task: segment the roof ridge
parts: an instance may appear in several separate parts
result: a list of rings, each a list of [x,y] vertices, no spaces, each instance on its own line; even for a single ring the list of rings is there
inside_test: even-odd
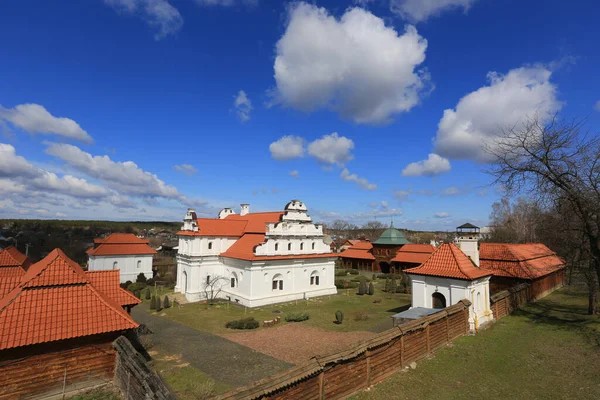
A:
[[[130,323],[137,324],[130,315],[126,313],[124,309],[118,304],[117,305],[116,300],[111,299],[95,287],[91,282],[87,282],[85,285],[90,287],[91,290],[96,293],[100,300],[119,314],[126,322]]]

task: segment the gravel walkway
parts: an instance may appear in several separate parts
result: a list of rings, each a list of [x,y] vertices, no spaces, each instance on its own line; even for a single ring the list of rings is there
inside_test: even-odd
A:
[[[289,323],[281,326],[241,333],[224,334],[223,337],[292,364],[297,364],[318,355],[323,355],[346,348],[351,344],[359,341],[369,339],[377,334],[365,331],[347,332],[334,332],[298,323]]]
[[[274,374],[291,366],[292,365],[216,335],[199,331],[160,316],[151,314],[147,302],[133,308],[131,315],[137,322],[147,325],[153,332],[153,343],[159,350],[172,355],[182,355],[182,360],[189,363],[194,367],[216,380],[234,386],[242,386]]]

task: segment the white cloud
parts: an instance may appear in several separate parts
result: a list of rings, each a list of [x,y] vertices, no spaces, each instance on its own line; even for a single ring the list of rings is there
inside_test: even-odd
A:
[[[438,212],[434,214],[435,218],[448,218],[450,216],[448,212]]]
[[[0,195],[4,196],[15,193],[22,193],[26,191],[26,187],[22,184],[9,179],[0,179]]]
[[[409,196],[413,193],[412,189],[408,189],[410,190],[396,190],[393,194],[394,197],[399,200],[404,201],[402,200],[407,200]]]
[[[390,10],[394,13],[399,15],[403,18],[408,20],[414,23],[427,20],[429,17],[438,15],[445,11],[453,9],[462,9],[466,13],[472,4],[476,2],[476,0],[390,0]]]
[[[594,108],[596,111],[600,111],[600,100],[599,100],[595,103]]]
[[[93,156],[75,146],[67,144],[51,144],[45,151],[49,154],[63,160],[70,166],[79,171],[93,178],[101,180],[109,187],[125,194],[146,197],[159,197],[177,199],[181,198],[181,195],[175,187],[167,184],[161,180],[156,175],[141,169],[133,161],[117,162],[113,161],[107,156]]]
[[[451,168],[449,160],[438,155],[433,153],[430,153],[427,159],[417,162],[410,163],[402,172],[402,176],[433,176],[438,175],[442,173],[450,171]]]
[[[100,186],[89,183],[87,180],[75,177],[71,175],[65,175],[61,177],[57,176],[55,173],[39,170],[40,174],[36,178],[32,179],[25,184],[39,190],[47,191],[53,193],[59,193],[75,197],[88,198],[100,198],[104,197],[109,193],[108,190]]]
[[[299,176],[299,171],[297,170],[293,170],[289,172],[289,175],[294,178],[298,178]]]
[[[34,166],[29,163],[26,159],[16,154],[16,150],[12,145],[0,143],[0,177],[12,177],[16,176],[33,177],[37,176],[38,172]]]
[[[429,87],[427,72],[415,70],[425,59],[427,41],[421,37],[413,26],[407,26],[405,32],[399,35],[392,26],[386,27],[382,19],[361,8],[348,9],[339,20],[329,14],[327,9],[301,2],[290,7],[289,21],[285,33],[277,43],[274,67],[276,86],[274,93],[275,101],[302,111],[309,112],[326,107],[337,112],[343,117],[359,123],[390,123],[394,115],[408,111],[419,103],[423,91]]]
[[[250,114],[253,108],[250,100],[244,91],[240,90],[236,96],[234,96],[234,105],[236,109],[236,114],[238,118],[239,118],[241,122],[247,122],[250,118]]]
[[[340,176],[343,180],[351,182],[355,182],[360,188],[371,191],[377,189],[377,185],[371,183],[365,178],[360,177],[355,174],[351,174],[347,168],[344,168],[341,173]]]
[[[342,136],[339,136],[337,132],[334,132],[312,142],[308,145],[308,153],[315,158],[321,163],[325,164],[342,166],[347,162],[354,158],[350,151],[354,148],[354,143],[352,140]]]
[[[66,218],[68,215],[64,213],[60,212],[56,212],[55,215],[56,217],[61,218]]]
[[[0,106],[0,123],[2,119],[11,123],[11,124],[32,134],[53,134],[88,143],[94,142],[92,137],[73,120],[65,117],[56,117],[49,113],[43,106],[36,104],[21,104],[11,109],[7,109]]]
[[[273,158],[280,161],[287,160],[304,156],[304,146],[305,140],[300,137],[290,135],[284,136],[277,141],[270,144],[269,149]]]
[[[146,23],[156,29],[155,39],[158,40],[165,38],[167,36],[176,34],[183,27],[183,18],[177,9],[166,0],[104,0],[105,3],[113,8],[119,13],[136,15],[143,19]]]
[[[542,123],[563,106],[556,98],[557,87],[550,82],[551,71],[543,66],[531,66],[511,70],[505,75],[494,72],[487,73],[490,84],[466,95],[459,101],[455,109],[446,109],[439,124],[434,146],[435,153],[451,159],[470,159],[480,162],[488,162],[492,157],[484,151],[484,145],[492,146],[501,129],[522,123],[526,117],[537,115]]]
[[[176,171],[181,172],[187,175],[193,175],[197,173],[198,172],[196,168],[193,165],[184,163],[184,164],[179,165],[175,165],[174,168]]]
[[[460,191],[457,187],[453,186],[452,186],[445,189],[440,192],[441,195],[448,196],[458,195],[460,192]]]
[[[387,209],[389,205],[390,204],[386,201],[381,201],[381,208],[383,209]]]

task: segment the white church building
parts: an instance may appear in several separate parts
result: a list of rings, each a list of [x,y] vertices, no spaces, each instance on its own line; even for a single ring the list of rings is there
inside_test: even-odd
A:
[[[476,331],[482,325],[493,321],[493,314],[490,308],[490,296],[489,281],[493,274],[490,270],[479,269],[478,228],[469,223],[457,228],[457,244],[451,243],[445,243],[438,247],[428,259],[418,267],[404,270],[411,277],[412,297],[412,305],[411,310],[416,309],[423,315],[429,314],[443,308],[456,304],[463,299],[469,300],[472,304],[469,310],[469,322],[471,331]]]
[[[120,270],[120,280],[122,284],[128,281],[135,282],[139,274],[142,272],[147,279],[154,277],[152,268],[153,260],[156,251],[149,246],[148,240],[139,238],[133,234],[123,233],[113,233],[104,238],[100,238],[94,239],[94,246],[86,251],[88,258],[88,271],[111,270]]]
[[[305,204],[298,200],[292,200],[285,206],[284,211],[249,213],[249,204],[242,204],[240,213],[236,214],[231,208],[222,209],[217,218],[197,218],[193,209],[188,209],[182,229],[178,232],[179,240],[179,250],[177,258],[177,283],[174,291],[184,294],[189,302],[205,300],[209,291],[217,285],[220,291],[219,298],[226,299],[249,307],[253,307],[332,294],[336,294],[334,272],[336,255],[324,241],[323,227],[312,223]]]

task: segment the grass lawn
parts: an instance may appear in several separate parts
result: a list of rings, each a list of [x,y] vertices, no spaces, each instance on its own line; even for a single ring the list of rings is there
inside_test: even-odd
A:
[[[578,288],[564,288],[498,322],[487,330],[474,336],[458,338],[452,346],[437,351],[433,359],[420,361],[416,370],[405,370],[394,375],[367,392],[363,392],[353,397],[358,400],[397,399],[463,399],[467,398],[518,399],[600,399],[600,317],[586,315],[587,299],[585,291]]]
[[[121,396],[120,396],[118,391],[115,387],[115,389],[97,389],[93,390],[77,395],[71,397],[67,400],[121,400]]]
[[[181,360],[181,357],[167,355],[156,351],[153,354],[152,366],[161,376],[177,397],[178,399],[187,400],[195,400],[207,398],[213,395],[223,393],[231,388],[230,386],[214,380],[195,368]]]
[[[261,330],[263,321],[272,319],[278,315],[282,317],[282,324],[286,323],[284,319],[286,313],[299,312],[306,312],[310,315],[310,319],[302,323],[328,330],[346,332],[371,330],[383,324],[387,328],[392,327],[390,316],[406,308],[410,303],[410,294],[387,294],[376,288],[382,286],[384,282],[377,282],[374,296],[365,295],[361,296],[356,295],[357,289],[339,290],[337,295],[325,296],[313,299],[309,301],[301,300],[300,301],[260,307],[251,309],[225,303],[214,306],[208,306],[202,303],[193,303],[178,307],[163,310],[166,317],[201,331],[216,333],[242,332],[225,328],[225,324],[230,321],[246,317],[252,317],[261,322]],[[344,320],[342,324],[338,325],[333,322],[337,310],[344,311]],[[356,321],[354,316],[358,313],[366,313],[368,320]],[[374,303],[374,299],[381,299],[381,303]]]

